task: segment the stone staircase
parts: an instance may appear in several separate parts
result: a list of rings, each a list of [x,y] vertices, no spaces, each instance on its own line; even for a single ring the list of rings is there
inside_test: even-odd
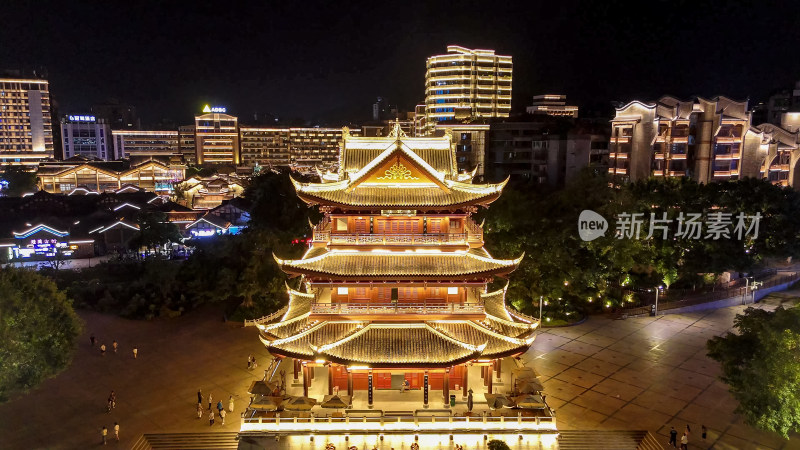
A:
[[[237,432],[210,432],[206,433],[178,433],[146,434],[142,435],[131,448],[133,450],[155,450],[164,449],[187,450],[221,450],[225,449],[232,450],[238,448]]]
[[[664,450],[663,446],[659,444],[653,435],[646,431],[609,431],[599,430],[589,431],[570,430],[566,431],[561,431],[558,441],[558,450],[580,450],[603,449],[626,450]]]

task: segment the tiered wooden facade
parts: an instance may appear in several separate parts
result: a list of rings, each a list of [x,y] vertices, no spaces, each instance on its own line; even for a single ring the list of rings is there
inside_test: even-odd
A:
[[[538,321],[505,308],[505,290],[488,293],[485,287],[495,277],[505,277],[517,267],[523,257],[507,261],[492,258],[483,247],[483,230],[470,216],[480,207],[486,207],[500,196],[505,183],[480,185],[471,184],[471,174],[458,174],[450,137],[408,138],[397,125],[388,137],[350,137],[345,128],[338,174],[324,175],[322,183],[294,183],[299,196],[310,205],[319,205],[325,217],[313,228],[313,242],[301,260],[276,259],[281,268],[292,277],[301,277],[305,293],[289,289],[290,304],[279,314],[259,325],[262,340],[273,355],[295,359],[295,379],[302,372],[306,394],[309,381],[309,367],[327,365],[329,394],[336,386],[345,391],[391,388],[394,373],[396,388],[401,374],[412,388],[443,390],[445,403],[456,384],[467,394],[467,365],[483,364],[484,382],[491,393],[492,371],[500,369],[499,360],[528,350]]]

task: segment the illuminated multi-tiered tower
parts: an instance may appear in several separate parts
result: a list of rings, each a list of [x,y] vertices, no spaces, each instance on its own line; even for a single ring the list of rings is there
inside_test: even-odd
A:
[[[539,321],[505,308],[505,289],[487,293],[487,284],[496,276],[503,277],[515,270],[523,257],[510,260],[494,259],[483,247],[483,229],[470,217],[481,207],[486,207],[500,196],[505,183],[477,185],[471,183],[472,174],[456,172],[455,150],[450,137],[407,137],[397,124],[387,137],[351,137],[345,128],[338,174],[327,174],[320,183],[294,183],[299,197],[310,205],[318,205],[325,217],[313,227],[313,242],[301,260],[276,259],[282,270],[293,277],[302,276],[302,292],[289,289],[289,306],[260,325],[261,339],[273,356],[293,359],[295,374],[302,371],[304,392],[308,394],[310,368],[327,366],[328,392],[366,390],[371,407],[374,389],[388,389],[401,378],[409,387],[422,389],[427,407],[429,390],[441,390],[445,403],[456,384],[467,394],[469,365],[481,365],[488,392],[492,392],[493,373],[501,369],[502,358],[521,354],[529,348]]]

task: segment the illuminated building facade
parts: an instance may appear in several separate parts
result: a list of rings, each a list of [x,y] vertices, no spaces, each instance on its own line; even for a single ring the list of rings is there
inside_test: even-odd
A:
[[[179,142],[178,144],[180,153],[185,164],[190,165],[197,164],[195,134],[195,126],[192,125],[179,126],[178,135]]]
[[[90,238],[73,236],[68,229],[60,230],[46,224],[38,224],[28,227],[24,227],[17,231],[12,232],[13,238],[0,239],[0,261],[33,261],[53,259],[59,257],[68,259],[73,258],[86,258],[94,255],[94,239]]]
[[[764,158],[760,168],[760,176],[774,184],[785,186],[797,186],[800,182],[800,165],[797,164],[800,159],[800,131],[796,130],[792,131],[772,124],[762,124],[755,128],[761,133],[760,155]]]
[[[99,119],[92,115],[80,115],[76,114],[64,116],[61,120],[61,135],[63,142],[64,159],[80,156],[91,159],[110,160],[118,159],[115,154],[112,142],[111,129],[104,119]]]
[[[299,290],[289,289],[289,304],[281,311],[257,322],[262,342],[273,356],[292,359],[295,381],[302,375],[304,393],[307,397],[311,372],[317,367],[327,371],[327,393],[366,391],[370,408],[373,404],[373,390],[393,388],[399,382],[424,392],[423,404],[450,405],[450,391],[467,396],[469,367],[480,366],[486,392],[493,393],[494,374],[499,374],[504,359],[525,352],[532,343],[538,322],[505,306],[505,289],[488,293],[487,284],[496,277],[505,277],[517,268],[522,259],[495,259],[484,249],[483,230],[471,217],[480,208],[485,208],[499,197],[505,184],[471,184],[471,176],[457,172],[455,147],[449,137],[407,137],[398,125],[386,137],[352,137],[345,128],[337,178],[317,183],[294,182],[299,197],[310,205],[318,205],[324,216],[313,228],[313,240],[302,260],[275,259],[284,272],[301,280]],[[544,403],[538,417],[526,418],[537,426],[553,417]],[[431,402],[429,398],[430,389],[442,392]]]
[[[104,162],[86,162],[76,161],[50,162],[40,163],[38,170],[38,185],[40,190],[52,193],[69,193],[79,188],[98,193],[107,192],[115,192],[127,185],[143,189],[149,192],[166,195],[172,193],[173,184],[185,178],[185,166],[166,164],[152,159],[136,165],[131,165],[126,161]]]
[[[238,118],[234,116],[226,114],[224,108],[206,106],[203,114],[195,117],[195,127],[194,134],[195,140],[196,164],[218,164],[237,165],[241,163],[240,154]]]
[[[751,114],[747,109],[747,102],[739,102],[723,97],[717,97],[710,100],[699,98],[689,101],[683,101],[670,97],[663,97],[656,103],[645,103],[634,101],[618,109],[612,123],[612,132],[609,148],[609,173],[621,178],[635,181],[651,176],[690,177],[702,183],[759,176],[761,135],[751,125]]]
[[[288,166],[291,160],[290,145],[289,146],[290,133],[290,129],[286,128],[271,128],[249,127],[241,126],[240,131],[241,154],[242,164],[246,166],[252,167],[257,165],[262,166]]]
[[[177,201],[189,207],[194,210],[206,210],[216,208],[224,202],[235,198],[241,196],[245,188],[246,184],[246,180],[235,175],[223,175],[219,174],[208,177],[194,177],[181,181],[178,186],[181,197]]]
[[[538,95],[533,97],[533,102],[532,106],[528,106],[525,111],[529,114],[542,114],[551,116],[577,118],[579,108],[576,106],[567,105],[566,99],[566,95],[554,94],[546,94],[544,95]]]
[[[26,79],[0,78],[0,163],[7,164],[36,165],[39,161],[54,157],[53,125],[50,112],[51,103],[48,81],[39,79]]]
[[[300,164],[309,163],[319,163],[326,166],[336,162],[339,158],[339,146],[343,138],[343,130],[340,128],[329,128],[310,127],[306,128],[289,128],[289,141],[291,162]]]
[[[179,133],[176,131],[147,131],[125,130],[112,130],[114,149],[117,159],[122,158],[129,158],[137,156],[151,157],[152,156],[161,156],[168,157],[176,155],[180,155],[179,146]]]
[[[427,68],[425,80],[425,113],[428,129],[432,129],[433,124],[440,121],[461,120],[502,117],[508,117],[511,107],[512,83],[512,73],[513,65],[511,56],[496,55],[494,50],[467,49],[463,47],[451,45],[447,47],[447,54],[432,56],[427,59]]]

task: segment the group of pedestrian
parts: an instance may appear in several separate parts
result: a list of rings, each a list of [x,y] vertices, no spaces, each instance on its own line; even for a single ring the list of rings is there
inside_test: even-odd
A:
[[[209,393],[207,397],[209,426],[214,426],[216,415],[218,415],[221,420],[221,425],[225,425],[225,419],[228,412],[233,412],[234,408],[234,400],[233,395],[229,396],[228,407],[227,413],[221,400],[218,401],[216,405],[217,413],[215,414],[212,408],[214,398],[212,393]],[[198,389],[197,394],[197,417],[198,419],[202,418],[203,412],[203,394],[201,389]]]
[[[101,356],[105,356],[107,348],[105,343],[101,343],[99,347],[100,352]],[[90,336],[90,342],[92,347],[95,347],[98,341],[93,332]],[[113,339],[112,344],[113,353],[117,353],[119,346],[117,341]],[[133,359],[137,359],[138,355],[138,347],[134,345],[132,348]]]
[[[687,424],[684,432],[680,440],[680,450],[688,450],[689,434],[690,436],[691,429],[689,424]],[[677,442],[677,438],[678,432],[672,425],[669,435],[669,441],[668,445],[672,446],[674,448],[678,448]],[[705,425],[701,425],[701,437],[705,443],[707,436],[707,429]]]
[[[108,430],[106,426],[104,425],[101,429],[102,444],[107,445]],[[120,428],[118,422],[115,422],[114,425],[113,430],[115,439],[119,442],[120,440],[119,436],[119,432]]]
[[[248,369],[253,369],[257,368],[257,364],[256,359],[251,353],[248,357]]]

